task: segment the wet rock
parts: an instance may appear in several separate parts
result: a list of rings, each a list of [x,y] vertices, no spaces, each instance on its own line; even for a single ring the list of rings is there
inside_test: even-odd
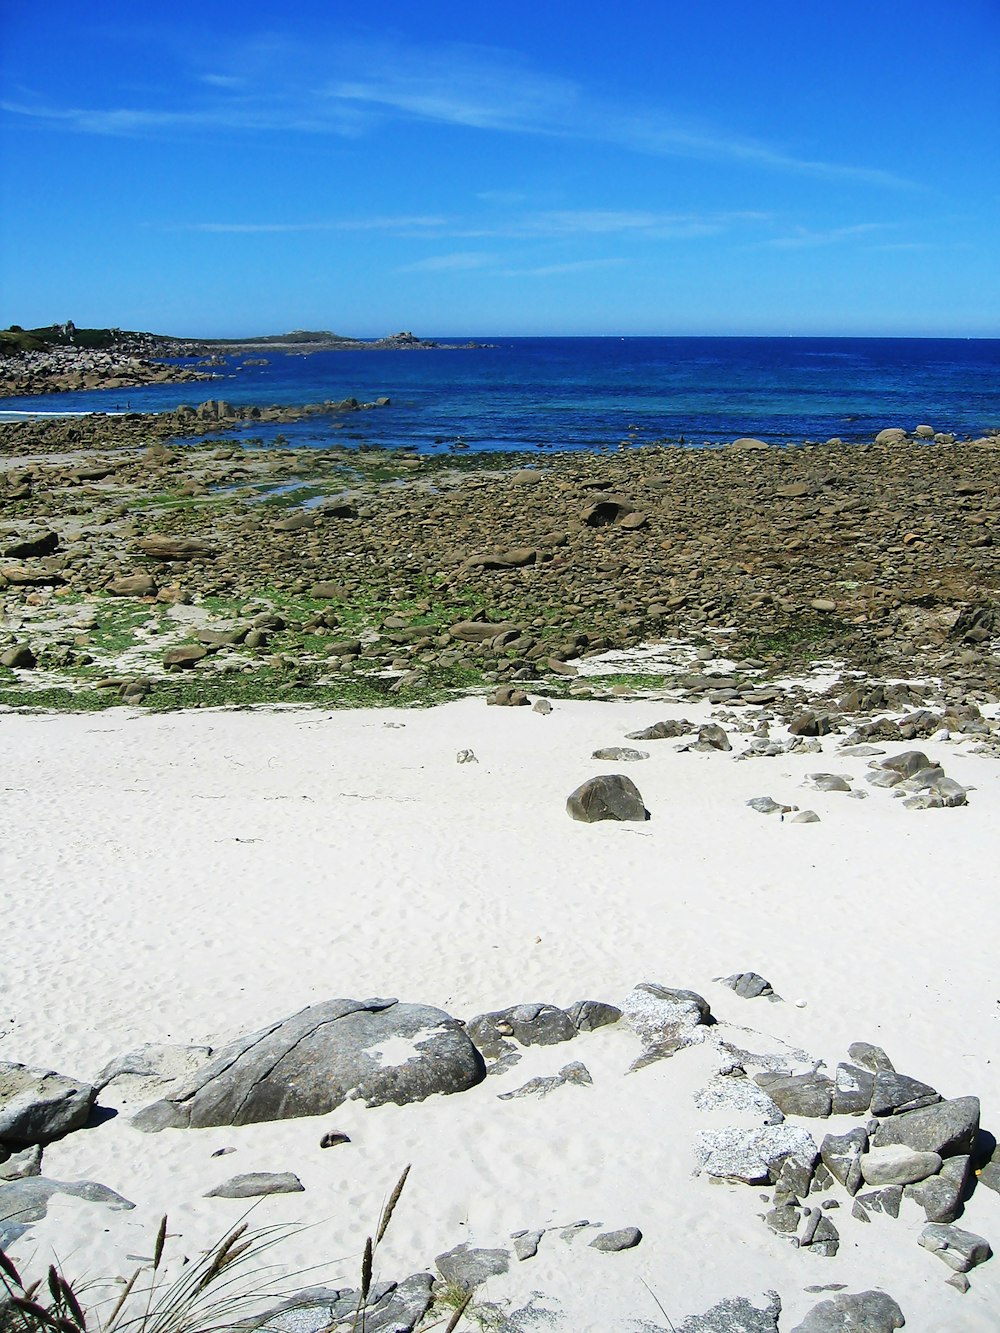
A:
[[[571,793],[567,801],[567,813],[575,820],[588,823],[606,820],[644,822],[648,817],[641,795],[635,785],[627,776],[617,774],[599,776],[588,780]]]

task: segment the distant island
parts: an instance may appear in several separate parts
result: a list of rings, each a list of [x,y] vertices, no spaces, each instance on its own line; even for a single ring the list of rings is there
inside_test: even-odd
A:
[[[203,380],[214,378],[214,369],[224,364],[224,357],[256,352],[307,354],[322,351],[386,350],[390,351],[475,349],[485,345],[476,343],[446,344],[420,338],[407,330],[374,339],[362,339],[325,330],[302,330],[237,339],[200,339],[111,328],[82,328],[71,321],[27,330],[15,324],[0,333],[0,397]],[[196,364],[178,365],[182,359]]]

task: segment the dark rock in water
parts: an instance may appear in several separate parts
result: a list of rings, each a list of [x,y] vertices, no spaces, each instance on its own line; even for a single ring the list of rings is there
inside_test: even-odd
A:
[[[865,1069],[873,1073],[885,1072],[895,1072],[893,1064],[886,1053],[881,1047],[864,1042],[856,1042],[849,1045],[848,1052],[850,1058]]]
[[[641,795],[633,782],[625,775],[614,774],[595,777],[582,784],[567,798],[567,812],[573,819],[588,823],[606,820],[642,822],[648,818]]]
[[[278,1173],[256,1172],[238,1174],[207,1192],[204,1197],[209,1198],[220,1198],[241,1199],[283,1193],[303,1192],[304,1188],[297,1176],[290,1172]]]
[[[64,1182],[37,1176],[13,1181],[0,1185],[0,1247],[7,1248],[25,1232],[32,1223],[45,1217],[49,1202],[54,1194],[63,1194],[94,1203],[103,1204],[115,1210],[132,1210],[135,1205],[105,1186],[94,1181]]]
[[[875,1146],[902,1144],[918,1151],[933,1151],[944,1157],[971,1154],[978,1134],[980,1119],[980,1102],[975,1096],[938,1102],[934,1105],[892,1116],[879,1124],[874,1137]]]
[[[579,1031],[592,1031],[604,1026],[612,1025],[621,1019],[622,1011],[615,1006],[601,1002],[590,1000],[581,1000],[574,1004],[566,1011],[570,1019]]]
[[[878,1117],[902,1113],[931,1105],[941,1101],[940,1094],[930,1086],[908,1076],[894,1072],[880,1071],[875,1077],[870,1110]]]
[[[935,1254],[955,1272],[964,1273],[984,1262],[991,1256],[992,1250],[987,1240],[979,1235],[965,1231],[952,1225],[932,1223],[925,1226],[917,1240],[920,1245]]]
[[[752,971],[732,975],[724,978],[715,978],[722,984],[727,986],[741,997],[749,999],[758,998],[763,996],[773,1000],[781,999],[775,993],[770,983],[758,974]]]
[[[498,1276],[508,1272],[510,1255],[505,1249],[472,1248],[466,1243],[436,1257],[435,1264],[444,1279],[466,1290],[473,1289],[492,1276]]]
[[[778,1320],[782,1308],[780,1298],[776,1292],[766,1292],[768,1305],[761,1309],[756,1307],[745,1297],[726,1298],[702,1314],[690,1316],[676,1327],[676,1333],[778,1333]]]
[[[495,1011],[476,1016],[466,1024],[465,1032],[486,1058],[494,1059],[513,1049],[511,1042],[516,1042],[523,1046],[551,1045],[574,1039],[578,1034],[578,1028],[568,1013],[550,1004],[534,1003],[514,1006],[501,1011]]]
[[[0,1062],[0,1145],[16,1149],[47,1143],[83,1126],[89,1117],[97,1093],[91,1085],[54,1072],[8,1062]]]
[[[900,1308],[893,1298],[881,1291],[871,1290],[857,1294],[842,1293],[813,1307],[791,1333],[889,1333],[905,1326],[905,1320]]]
[[[953,1222],[961,1213],[971,1174],[971,1157],[963,1155],[946,1159],[938,1173],[919,1182],[908,1184],[903,1193],[923,1208],[928,1222],[943,1223]]]
[[[132,1119],[137,1128],[153,1132],[169,1127],[235,1125],[329,1113],[350,1097],[362,1099],[369,1108],[389,1102],[401,1105],[439,1093],[459,1092],[479,1083],[486,1074],[482,1058],[459,1023],[439,1009],[387,999],[356,1000],[336,999],[306,1008],[299,1013],[228,1045],[170,1096],[143,1109]],[[389,1041],[409,1044],[409,1051],[389,1059],[377,1049]]]
[[[769,1071],[757,1075],[755,1080],[768,1094],[784,1114],[823,1118],[831,1115],[833,1084],[829,1078],[818,1073],[792,1075]]]
[[[604,1252],[617,1252],[633,1248],[639,1245],[642,1239],[642,1234],[638,1227],[630,1226],[613,1231],[600,1234],[590,1243],[591,1247]]]

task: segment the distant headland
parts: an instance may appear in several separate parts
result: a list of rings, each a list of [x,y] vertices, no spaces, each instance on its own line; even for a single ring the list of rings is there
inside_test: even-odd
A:
[[[323,330],[302,330],[237,339],[200,339],[112,328],[82,328],[71,321],[27,330],[15,324],[0,333],[0,397],[214,379],[213,369],[224,364],[224,357],[257,352],[306,354],[322,351],[385,350],[389,351],[454,350],[482,347],[479,343],[448,344],[420,338],[406,330],[374,339],[363,339]]]

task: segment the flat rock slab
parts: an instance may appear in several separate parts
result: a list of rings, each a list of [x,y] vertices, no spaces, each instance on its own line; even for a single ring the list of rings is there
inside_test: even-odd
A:
[[[4,1183],[0,1187],[0,1247],[7,1248],[22,1235],[32,1223],[45,1217],[49,1202],[54,1194],[63,1194],[97,1204],[102,1204],[117,1211],[132,1210],[135,1205],[105,1186],[93,1181],[63,1182],[39,1176],[34,1176]]]
[[[499,1276],[509,1271],[510,1253],[504,1249],[475,1248],[462,1244],[436,1257],[435,1262],[439,1272],[445,1279],[467,1290],[474,1288],[493,1276]]]
[[[304,1188],[297,1176],[290,1172],[276,1173],[255,1172],[236,1175],[207,1192],[204,1197],[209,1198],[219,1198],[242,1199],[282,1193],[303,1192]]]
[[[830,1300],[825,1300],[813,1307],[791,1333],[889,1333],[905,1326],[905,1319],[896,1301],[884,1292],[869,1290],[857,1294],[839,1293]]]
[[[22,1148],[47,1143],[83,1126],[89,1117],[97,1093],[90,1084],[54,1072],[3,1061],[0,1065],[0,1144],[10,1148]]]
[[[603,1252],[617,1252],[633,1248],[639,1245],[642,1239],[642,1234],[639,1228],[630,1226],[598,1235],[594,1240],[590,1242],[591,1247]]]
[[[724,1299],[702,1314],[689,1316],[676,1329],[676,1333],[778,1333],[778,1321],[781,1311],[781,1300],[776,1292],[766,1292],[768,1303],[764,1308],[757,1308],[745,1296]]]
[[[388,1282],[375,1283],[362,1307],[360,1292],[351,1288],[340,1289],[317,1287],[304,1290],[241,1327],[249,1333],[327,1333],[331,1330],[342,1330],[347,1333],[360,1327],[359,1308],[364,1308],[364,1333],[412,1333],[432,1304],[432,1274],[424,1272],[412,1275],[400,1283]]]
[[[640,982],[624,999],[622,1011],[625,1023],[649,1046],[670,1042],[692,1041],[695,1029],[707,1023],[711,1017],[709,1004],[700,994],[689,990],[665,987],[652,982]]]
[[[799,1127],[784,1123],[754,1129],[736,1128],[702,1131],[696,1141],[696,1151],[702,1170],[714,1177],[752,1184],[763,1184],[777,1178],[785,1159],[792,1157],[811,1166],[818,1154],[815,1142],[808,1132]]]
[[[880,1123],[874,1137],[874,1145],[878,1147],[894,1144],[903,1144],[917,1151],[933,1151],[944,1157],[971,1154],[979,1131],[980,1115],[980,1101],[976,1096],[941,1101],[930,1106],[892,1116]]]
[[[859,1159],[862,1175],[867,1184],[877,1186],[905,1185],[921,1181],[936,1174],[941,1168],[942,1158],[935,1152],[923,1152],[914,1150],[902,1145],[890,1145],[874,1148]]]
[[[152,1104],[133,1117],[133,1124],[141,1130],[245,1124],[329,1113],[349,1098],[360,1098],[369,1107],[390,1103],[402,1105],[438,1093],[460,1092],[480,1082],[485,1075],[484,1061],[462,1027],[443,1010],[386,999],[355,1000],[335,999],[307,1008],[256,1033],[234,1041],[167,1098]]]

